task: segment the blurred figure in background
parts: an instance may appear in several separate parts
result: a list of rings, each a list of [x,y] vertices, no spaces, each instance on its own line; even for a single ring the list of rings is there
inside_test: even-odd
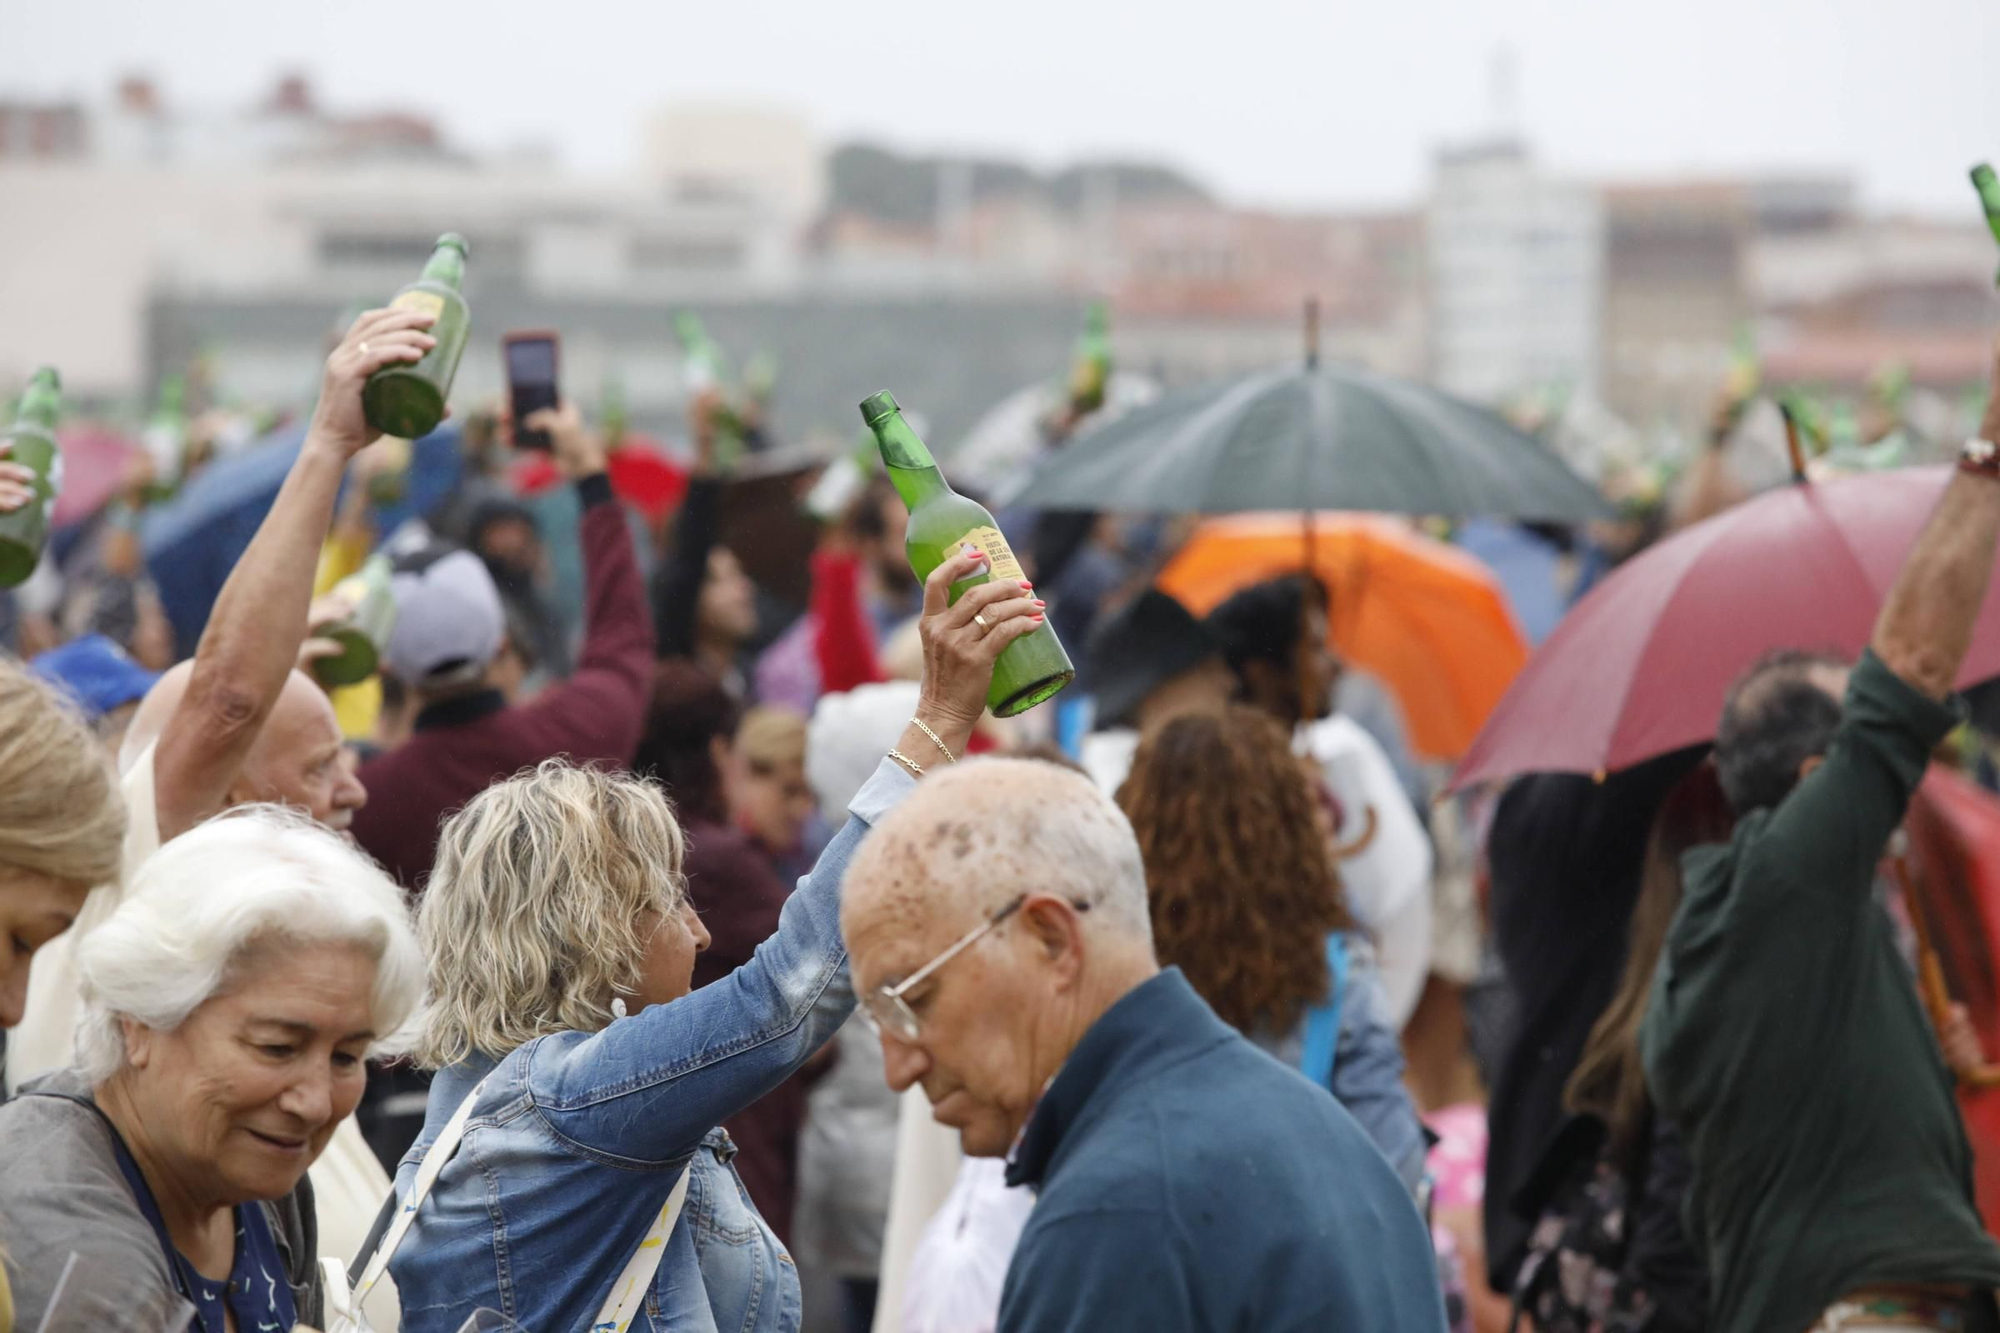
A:
[[[602,442],[587,428],[573,403],[545,413],[558,467],[571,479],[586,510],[581,531],[590,578],[586,637],[575,674],[525,704],[511,706],[494,673],[508,636],[500,594],[485,566],[469,551],[429,552],[411,560],[393,578],[399,614],[385,654],[386,667],[412,690],[418,704],[409,741],[363,764],[360,778],[379,798],[355,822],[354,837],[408,889],[420,888],[431,867],[440,819],[494,781],[554,755],[629,765],[641,735],[650,669],[650,622],[625,520],[612,497]]]
[[[1258,583],[1231,596],[1206,617],[1238,679],[1242,699],[1273,717],[1292,737],[1295,748],[1316,764],[1337,840],[1347,904],[1359,924],[1373,934],[1390,1003],[1390,1021],[1399,1030],[1413,1012],[1429,968],[1433,850],[1421,819],[1380,742],[1353,720],[1332,711],[1335,689],[1344,668],[1329,646],[1327,589],[1318,578],[1295,574]]]
[[[1365,1130],[1415,1198],[1424,1177],[1425,1140],[1403,1080],[1403,1059],[1369,943],[1348,911],[1308,773],[1277,723],[1256,708],[1234,706],[1175,718],[1141,742],[1130,774],[1116,795],[1144,854],[1155,947],[1162,965],[1177,966],[1218,1015],[1275,1057],[1333,1093]]]
[[[36,656],[32,665],[36,675],[60,687],[79,705],[108,755],[116,756],[141,701],[159,679],[159,674],[140,665],[108,638],[92,633]]]
[[[1216,636],[1172,597],[1150,588],[1125,605],[1105,614],[1089,641],[1090,682],[1096,709],[1096,730],[1082,743],[1081,765],[1103,792],[1114,794],[1125,780],[1140,740],[1181,714],[1218,707],[1230,699],[1238,686]]]
[[[785,883],[792,883],[809,870],[831,834],[818,816],[818,801],[806,777],[808,726],[804,716],[787,709],[760,704],[743,715],[723,762],[723,780],[732,823],[752,839]]]

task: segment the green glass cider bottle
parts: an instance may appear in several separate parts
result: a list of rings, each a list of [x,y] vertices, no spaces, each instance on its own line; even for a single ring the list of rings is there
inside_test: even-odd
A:
[[[1108,307],[1104,301],[1096,301],[1089,307],[1084,334],[1080,336],[1073,359],[1069,390],[1071,405],[1078,414],[1086,414],[1102,408],[1112,368]]]
[[[873,434],[888,476],[909,510],[905,549],[917,578],[922,582],[962,544],[972,544],[986,551],[988,572],[959,581],[950,591],[954,602],[964,591],[995,578],[1020,580],[1024,573],[991,515],[983,506],[951,489],[925,445],[904,419],[894,397],[886,391],[872,395],[861,403],[862,418]],[[1054,696],[1075,678],[1075,669],[1051,625],[1045,622],[1007,647],[996,661],[987,703],[997,717],[1012,717]]]
[[[468,308],[460,292],[467,255],[466,241],[454,232],[439,236],[434,252],[418,280],[402,289],[390,303],[391,307],[422,310],[435,316],[427,332],[438,341],[418,362],[389,364],[371,375],[363,391],[364,412],[369,425],[381,433],[413,440],[430,434],[444,417],[447,397],[468,336]]]
[[[387,554],[377,553],[367,559],[359,571],[336,584],[334,590],[348,597],[354,608],[341,620],[311,629],[314,636],[334,640],[343,650],[337,655],[316,659],[311,665],[312,674],[325,687],[354,685],[374,674],[395,624],[396,608],[392,587],[392,564]]]
[[[33,486],[37,497],[13,512],[0,512],[0,588],[21,585],[34,572],[47,538],[53,508],[61,486],[62,462],[55,435],[61,404],[60,378],[55,368],[43,367],[34,373],[20,401],[16,420],[5,436],[11,446],[5,460],[28,468],[36,474]]]
[[[2000,178],[1990,164],[1980,163],[1972,168],[1970,174],[1972,182],[1980,197],[1986,220],[1996,240],[2000,242]],[[1996,275],[1996,283],[2000,285],[2000,275]]]

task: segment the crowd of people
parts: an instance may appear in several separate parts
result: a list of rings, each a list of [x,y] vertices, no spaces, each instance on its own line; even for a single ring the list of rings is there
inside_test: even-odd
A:
[[[1394,693],[1331,650],[1338,592],[1310,568],[1254,578],[1200,616],[1155,585],[1180,525],[1108,514],[1002,514],[1028,578],[992,578],[991,550],[967,544],[919,582],[904,555],[902,501],[876,477],[820,528],[803,606],[758,585],[725,539],[726,429],[759,431],[709,389],[689,405],[689,484],[670,516],[638,512],[612,483],[613,444],[571,403],[463,435],[462,483],[433,511],[389,528],[369,483],[391,465],[362,408],[368,376],[434,346],[422,310],[365,311],[331,349],[304,443],[182,662],[165,644],[132,524],[113,518],[49,563],[66,604],[0,653],[0,1328],[456,1330],[485,1308],[532,1332],[643,1328],[1019,1333],[1071,1330],[1999,1330],[2000,1254],[1979,1212],[1954,1081],[1986,1063],[1967,1009],[1929,1012],[1912,971],[1909,903],[1884,868],[1926,766],[1966,715],[1952,693],[1984,609],[2000,526],[2000,354],[1989,409],[1853,662],[1799,644],[1742,666],[1709,742],[1606,774],[1533,773],[1463,792],[1412,746]],[[1080,676],[1058,702],[1003,722],[985,712],[995,661],[1027,634],[1064,635]],[[358,610],[352,572],[381,550],[395,615],[367,681],[323,686],[328,628]],[[1706,452],[1644,539],[1735,504],[1720,446]],[[545,433],[557,487],[530,504],[503,465],[514,428]],[[1633,555],[1586,532],[1534,533],[1579,566]],[[1075,404],[1047,422],[1047,448],[1088,447],[1088,411]],[[0,511],[31,502],[27,474],[0,455]]]

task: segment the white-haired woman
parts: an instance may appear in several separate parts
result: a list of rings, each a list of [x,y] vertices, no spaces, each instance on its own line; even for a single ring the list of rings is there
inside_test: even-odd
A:
[[[0,1028],[12,1027],[23,1018],[31,955],[68,929],[92,888],[117,879],[126,821],[124,804],[107,761],[79,713],[19,663],[0,658]]]
[[[144,864],[118,911],[81,942],[78,959],[85,1007],[76,1067],[36,1080],[0,1111],[0,1209],[22,1326],[36,1328],[54,1305],[53,1327],[188,1329],[192,1333],[268,1333],[322,1318],[308,1168],[362,1095],[365,1058],[408,1019],[421,1000],[424,964],[401,893],[376,865],[337,836],[278,806],[247,806],[212,820],[167,844]]]
[[[922,621],[927,669],[913,717],[848,808],[852,816],[784,907],[778,931],[735,973],[690,994],[692,962],[708,939],[684,892],[681,831],[659,789],[639,780],[551,764],[488,789],[445,825],[419,925],[431,959],[431,1006],[419,1055],[438,1068],[425,1128],[397,1176],[407,1198],[432,1147],[464,1106],[463,1138],[422,1201],[390,1266],[401,1296],[403,1333],[450,1333],[479,1306],[495,1308],[539,1333],[588,1330],[618,1291],[628,1299],[607,1321],[679,1330],[793,1330],[800,1323],[798,1275],[728,1165],[734,1149],[716,1126],[781,1083],[833,1034],[853,1007],[838,924],[839,879],[871,824],[909,792],[922,769],[952,762],[982,711],[994,661],[1004,646],[1043,623],[1040,608],[1022,582],[989,581],[948,605],[949,584],[984,570],[979,554],[957,554],[929,578]]]

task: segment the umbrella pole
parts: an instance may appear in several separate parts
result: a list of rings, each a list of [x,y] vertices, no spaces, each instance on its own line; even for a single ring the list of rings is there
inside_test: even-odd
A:
[[[1782,418],[1793,482],[1803,483],[1807,481],[1804,452],[1800,436],[1798,423],[1788,403],[1781,396],[1778,403]]]
[[[1309,444],[1302,452],[1302,496],[1306,499],[1302,512],[1302,544],[1303,572],[1306,578],[1318,583],[1316,560],[1316,531],[1309,479],[1313,451]],[[1307,640],[1310,627],[1310,598],[1302,593],[1298,655],[1295,665],[1299,678],[1300,721],[1308,721],[1313,702],[1309,697],[1313,674]],[[1308,296],[1304,303],[1304,359],[1306,372],[1316,371],[1319,361],[1319,303],[1316,296]]]
[[[1920,998],[1931,1019],[1935,1031],[1941,1038],[1948,1020],[1951,1000],[1939,957],[1934,946],[1924,905],[1919,899],[1906,856],[1896,855],[1887,859],[1891,875],[1902,895],[1906,912],[1917,938],[1917,981]],[[2000,1086],[2000,1066],[1988,1063],[1959,1075],[1959,1082],[1982,1088]]]

